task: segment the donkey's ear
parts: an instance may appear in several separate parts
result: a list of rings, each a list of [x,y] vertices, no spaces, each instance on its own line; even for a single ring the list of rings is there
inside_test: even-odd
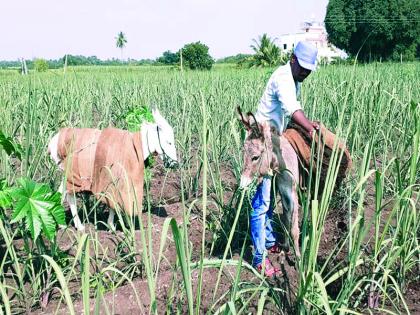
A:
[[[244,120],[244,117],[241,110],[240,106],[238,105],[236,109],[237,118],[242,121]]]
[[[240,106],[237,106],[237,116],[238,118],[243,124],[247,130],[250,130],[251,128],[249,121],[249,117],[248,116],[244,116],[241,110]]]
[[[258,122],[252,112],[248,112],[247,114],[250,127],[257,137],[259,137],[263,138],[264,134],[263,133],[262,127]]]

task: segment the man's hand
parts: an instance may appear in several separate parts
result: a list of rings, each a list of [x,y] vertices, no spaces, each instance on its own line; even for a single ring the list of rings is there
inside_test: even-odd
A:
[[[304,114],[302,110],[297,110],[292,116],[292,120],[296,123],[304,128],[311,139],[314,132],[314,131],[319,130],[320,127],[319,122],[313,121],[308,120]]]
[[[312,137],[316,131],[318,131],[320,128],[320,123],[317,121],[312,121],[311,124],[312,124],[312,128],[310,132],[309,130],[309,135],[312,139]]]

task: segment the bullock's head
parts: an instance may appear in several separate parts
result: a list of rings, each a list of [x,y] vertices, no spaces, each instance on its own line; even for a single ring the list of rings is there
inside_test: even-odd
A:
[[[172,168],[178,166],[177,157],[175,143],[174,133],[172,128],[164,117],[160,113],[157,108],[152,110],[152,112],[156,125],[156,137],[155,142],[156,144],[155,149],[164,162],[165,167],[169,167]]]
[[[253,114],[249,112],[245,115],[241,112],[240,106],[237,108],[239,119],[244,125],[246,132],[246,137],[244,142],[243,163],[243,169],[240,182],[240,187],[244,188],[251,184],[255,177],[260,183],[264,175],[271,175],[271,172],[273,160],[273,147],[271,139],[270,126],[268,123],[259,124],[256,120]]]

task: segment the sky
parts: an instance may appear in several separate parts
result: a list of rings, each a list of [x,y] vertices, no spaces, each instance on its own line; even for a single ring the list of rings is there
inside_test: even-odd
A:
[[[20,58],[31,59],[35,58],[58,59],[67,54],[90,56],[96,56],[101,59],[120,58],[121,54],[116,45],[116,35],[121,31],[126,35],[127,43],[123,53],[123,58],[142,59],[160,57],[165,50],[177,51],[187,43],[200,41],[208,46],[210,55],[216,59],[240,53],[251,53],[252,40],[265,33],[274,38],[287,33],[293,33],[300,30],[300,24],[305,21],[324,21],[328,0],[302,0],[288,1],[276,0],[116,0],[73,0],[69,1],[55,0],[1,0],[0,11],[0,60],[16,60]]]

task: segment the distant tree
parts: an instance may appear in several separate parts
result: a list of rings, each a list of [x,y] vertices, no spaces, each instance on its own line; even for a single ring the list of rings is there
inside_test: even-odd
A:
[[[43,59],[35,59],[34,62],[34,69],[38,72],[44,72],[48,70],[49,68],[47,61]]]
[[[61,66],[65,64],[66,57],[67,55],[67,65],[71,66],[84,65],[110,65],[110,61],[103,61],[99,59],[95,56],[91,56],[87,57],[79,55],[72,55],[68,54],[63,57],[59,62],[59,63],[55,61],[50,61],[50,63],[53,62]],[[117,63],[119,64],[122,62],[118,61]]]
[[[8,61],[2,60],[0,62],[0,68],[21,68],[22,63],[21,60],[12,61]]]
[[[259,36],[258,40],[253,39],[254,44],[250,46],[254,51],[254,55],[249,59],[249,65],[252,67],[261,67],[274,66],[280,63],[281,52],[279,47],[275,44],[275,40],[273,40],[266,34],[261,35],[263,36]]]
[[[73,55],[68,54],[67,57],[67,65],[72,66],[81,65],[85,64],[83,62],[83,59],[86,57]],[[66,58],[66,56],[64,56],[63,59],[63,63],[65,62]]]
[[[208,53],[209,47],[204,44],[200,42],[196,42],[194,43],[190,43],[185,45],[182,49],[182,53],[183,63],[191,69],[194,70],[196,69],[201,70],[210,70],[214,62],[213,58]],[[178,56],[181,52],[180,50]]]
[[[102,62],[95,56],[89,56],[88,58],[87,56],[87,61],[89,65],[98,65]]]
[[[119,32],[117,36],[116,38],[115,36],[116,42],[116,47],[120,49],[121,53],[121,60],[123,60],[123,50],[127,42],[127,40],[124,33],[123,32]]]
[[[167,64],[169,65],[178,63],[180,59],[178,54],[176,53],[172,53],[172,52],[168,50],[169,51],[165,51],[162,56],[157,59],[157,62],[160,63]]]
[[[325,19],[325,24],[328,35],[329,41],[336,46],[347,51],[350,55],[354,57],[358,54],[358,59],[365,61],[383,59],[381,60],[394,59],[398,59],[402,56],[405,60],[410,59],[419,58],[420,29],[419,6],[418,0],[330,0],[327,7],[327,11]]]
[[[143,59],[136,61],[136,64],[139,65],[151,65],[155,64],[155,61],[151,59]]]
[[[220,59],[215,62],[217,63],[232,63],[237,64],[249,59],[253,55],[239,53],[239,54],[232,56],[225,57]]]

